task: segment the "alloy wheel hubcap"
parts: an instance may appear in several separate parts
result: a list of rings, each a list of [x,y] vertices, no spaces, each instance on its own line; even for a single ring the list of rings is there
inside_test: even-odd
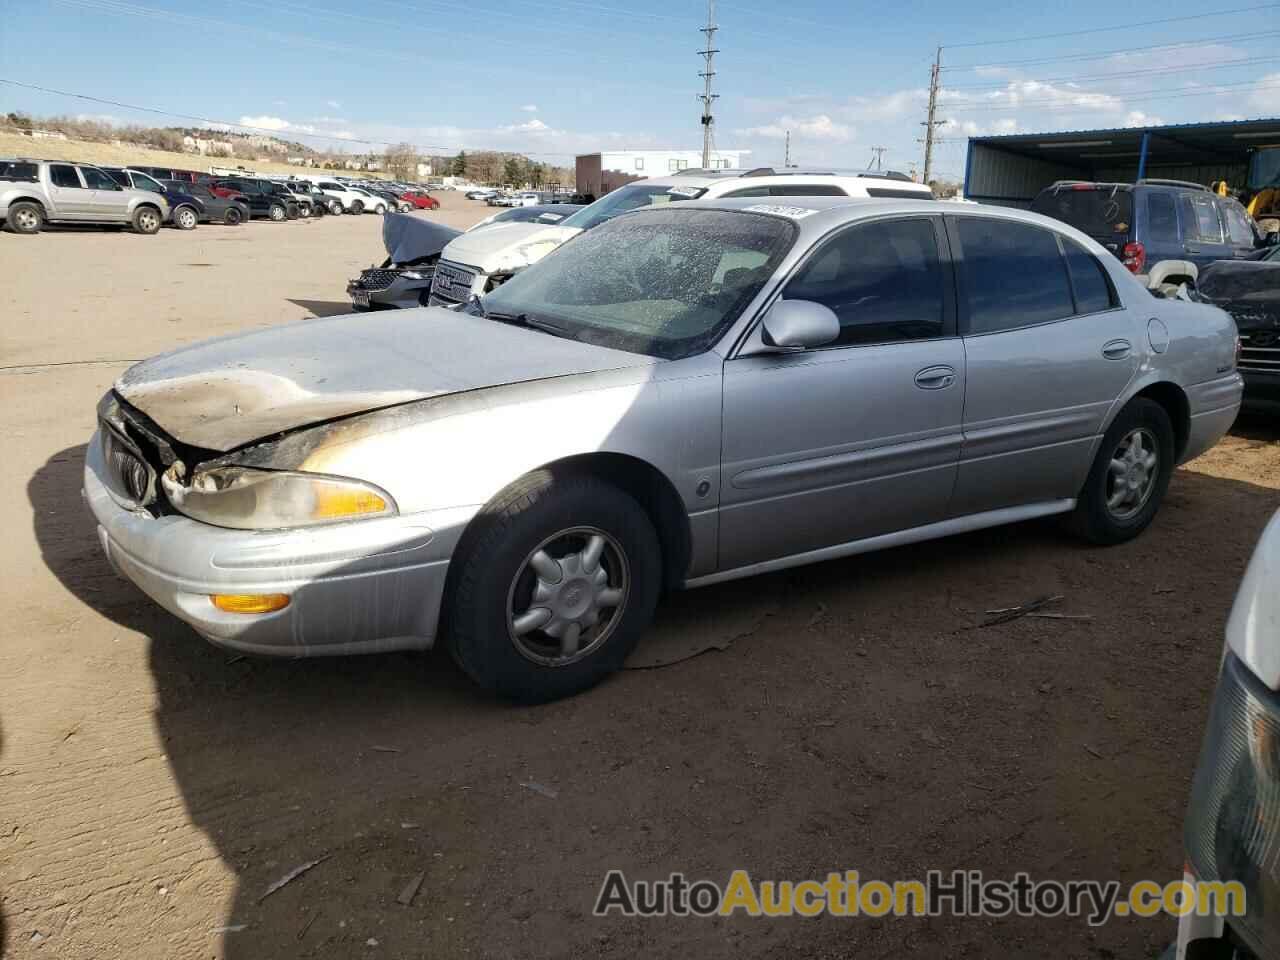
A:
[[[37,218],[30,210],[19,210],[16,218],[19,226],[24,229],[31,229],[37,224]]]
[[[1146,427],[1138,427],[1127,433],[1114,450],[1109,463],[1106,481],[1106,502],[1108,510],[1115,519],[1123,520],[1131,518],[1141,511],[1149,500],[1154,489],[1159,470],[1158,448],[1154,435]]]
[[[562,531],[543,541],[524,559],[508,592],[507,617],[509,635],[517,650],[526,658],[546,666],[564,666],[584,658],[600,647],[611,635],[624,612],[629,592],[629,569],[625,554],[615,539],[603,531],[589,526]]]
[[[180,215],[180,222],[185,228],[194,225],[194,215],[187,211],[183,211]]]

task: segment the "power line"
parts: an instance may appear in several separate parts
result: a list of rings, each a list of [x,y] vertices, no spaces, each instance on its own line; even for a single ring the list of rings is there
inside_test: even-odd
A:
[[[0,77],[0,83],[29,90],[175,119],[198,122],[212,129],[233,129],[265,134],[279,138],[298,139],[316,139],[349,144],[388,147],[405,141],[388,141],[330,135],[250,125],[196,115],[183,114],[91,95],[61,90]],[[409,143],[418,150],[450,153],[460,149],[466,149],[465,145],[452,145]],[[496,152],[518,153],[527,156],[571,157],[573,153],[556,151],[539,151],[509,149]]]
[[[1215,11],[1198,14],[1147,20],[1141,22],[1053,33],[994,40],[977,41],[947,45],[947,49],[955,49],[1028,42],[1047,39],[1052,39],[1149,27],[1157,25],[1211,18],[1222,18],[1230,15],[1274,9],[1280,7],[1280,3],[1270,3],[1248,7]]]
[[[965,64],[943,67],[944,72],[953,71],[965,71],[1034,65],[1057,62],[1080,62],[1105,59],[1126,54],[1177,49],[1192,46],[1202,46],[1223,42],[1247,40],[1251,41],[1280,35],[1280,30],[1216,36],[1144,46],[1113,49],[1099,52],[1042,57],[974,64]]]
[[[1149,68],[1139,70],[1121,71],[1099,74],[1046,78],[1035,77],[1024,80],[1010,79],[992,83],[947,85],[946,89],[953,90],[1003,89],[1011,83],[1025,82],[1048,83],[1064,83],[1084,81],[1119,79],[1140,76],[1144,77],[1172,73],[1185,73],[1191,70],[1212,70],[1232,68],[1280,61],[1280,56],[1238,59],[1227,61],[1212,61],[1178,66]]]
[[[1082,91],[1072,91],[1067,99],[1022,100],[1016,103],[996,103],[988,101],[972,101],[948,100],[948,106],[965,111],[1002,110],[1017,110],[1035,106],[1044,106],[1096,108],[1097,104],[1071,102],[1089,99],[1115,101],[1120,105],[1189,97],[1222,95],[1227,92],[1238,92],[1243,89],[1280,89],[1280,80],[1263,80],[1215,84],[1211,87],[1191,91],[1189,87],[1175,88],[1175,91],[1189,91],[1127,97],[1121,97],[1111,94]]]

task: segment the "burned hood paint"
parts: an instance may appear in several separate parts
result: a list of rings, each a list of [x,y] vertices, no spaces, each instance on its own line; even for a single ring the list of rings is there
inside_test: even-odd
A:
[[[458,229],[411,214],[387,213],[384,217],[382,227],[384,245],[391,262],[395,264],[406,264],[437,255],[455,238],[462,233]]]
[[[529,265],[582,231],[577,228],[547,225],[531,222],[497,222],[463,234],[450,242],[442,254],[442,259],[477,268],[486,273],[517,270]]]
[[[654,364],[653,358],[581,343],[440,308],[424,308],[323,318],[210,341],[158,356],[129,368],[114,385],[117,393],[178,441],[196,447],[225,452],[250,442],[314,423],[432,397],[514,383]]]

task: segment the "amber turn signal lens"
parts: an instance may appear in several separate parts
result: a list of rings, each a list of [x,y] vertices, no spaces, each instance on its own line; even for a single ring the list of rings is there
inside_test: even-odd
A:
[[[259,614],[272,612],[285,608],[290,602],[290,596],[283,594],[249,595],[233,595],[216,594],[211,596],[212,605],[225,612],[243,614]]]
[[[387,509],[386,501],[370,490],[344,488],[326,485],[318,486],[313,516],[319,519],[334,519],[342,517],[384,513]]]

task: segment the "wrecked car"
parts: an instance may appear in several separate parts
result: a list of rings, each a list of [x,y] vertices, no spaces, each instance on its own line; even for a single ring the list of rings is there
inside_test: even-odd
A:
[[[1272,246],[1257,260],[1218,261],[1202,270],[1195,285],[1186,289],[1190,299],[1218,306],[1231,315],[1238,329],[1241,349],[1238,365],[1245,384],[1244,407],[1274,413],[1280,412],[1280,246]]]
[[[306,656],[445,646],[467,674],[484,688],[519,700],[545,700],[581,691],[619,668],[650,622],[661,593],[1036,517],[1059,515],[1086,541],[1113,545],[1138,536],[1155,517],[1176,464],[1208,450],[1232,424],[1241,400],[1234,323],[1214,306],[1155,298],[1101,246],[1070,226],[1016,209],[838,197],[754,198],[683,202],[624,214],[580,235],[493,291],[456,309],[431,308],[321,318],[188,346],[129,367],[102,401],[85,462],[84,491],[110,562],[152,598],[215,643],[246,653]]]
[[[347,292],[356,311],[384,308],[409,308],[427,305],[436,265],[442,251],[451,240],[460,235],[460,230],[404,213],[387,213],[384,218],[382,231],[387,257],[380,266],[372,266],[348,283]]]

